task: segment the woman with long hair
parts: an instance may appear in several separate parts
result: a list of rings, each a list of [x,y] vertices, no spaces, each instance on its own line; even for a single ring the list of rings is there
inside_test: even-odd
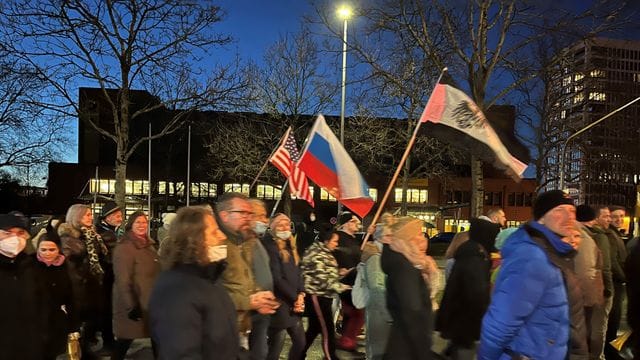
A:
[[[292,343],[287,359],[301,359],[304,350],[305,340],[304,330],[301,319],[301,315],[304,310],[304,285],[301,272],[298,266],[300,260],[291,231],[291,222],[288,216],[281,213],[273,216],[270,221],[269,230],[261,240],[270,258],[270,267],[273,279],[274,293],[280,305],[275,314],[272,315],[268,334],[268,350],[267,360],[278,360],[283,346],[285,329],[290,336]]]
[[[125,227],[125,233],[116,246],[113,255],[114,283],[113,292],[113,329],[116,340],[111,359],[117,360],[124,359],[127,351],[134,339],[148,337],[148,308],[149,298],[156,278],[161,269],[154,241],[148,235],[149,224],[146,214],[141,211],[136,211],[129,217]]]
[[[168,238],[163,241],[160,256],[164,271],[159,276],[153,289],[149,305],[150,324],[152,339],[156,345],[158,359],[237,359],[240,348],[236,312],[230,297],[221,282],[221,275],[226,266],[226,236],[220,229],[211,211],[197,206],[180,208],[172,222]]]
[[[64,223],[58,225],[58,233],[60,237],[62,251],[68,265],[74,297],[74,302],[78,307],[78,316],[82,324],[81,346],[83,355],[90,356],[92,343],[97,342],[96,335],[99,325],[104,305],[100,298],[94,295],[103,293],[102,282],[104,275],[103,264],[108,253],[108,249],[93,224],[93,214],[90,206],[82,204],[74,204],[67,211]]]

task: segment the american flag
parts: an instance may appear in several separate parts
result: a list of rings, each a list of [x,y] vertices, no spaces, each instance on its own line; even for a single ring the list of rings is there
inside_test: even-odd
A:
[[[300,169],[298,167],[296,163],[300,156],[295,139],[290,128],[288,128],[283,139],[285,139],[271,157],[269,161],[277,168],[278,168],[289,181],[289,187],[292,194],[301,199],[306,200],[314,208],[314,203],[313,198],[309,190],[309,186],[306,174]]]

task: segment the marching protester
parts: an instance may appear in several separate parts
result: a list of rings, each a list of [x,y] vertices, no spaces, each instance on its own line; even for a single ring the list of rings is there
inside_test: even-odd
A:
[[[302,359],[305,345],[305,336],[301,316],[304,309],[304,285],[299,265],[300,260],[291,231],[291,222],[288,216],[281,213],[273,216],[269,225],[269,231],[264,235],[262,242],[270,257],[270,265],[274,286],[274,293],[280,305],[271,319],[268,335],[269,350],[267,360],[278,360],[284,344],[285,329],[289,335],[292,343],[287,359]]]
[[[222,284],[221,277],[226,268],[227,247],[224,243],[226,237],[220,228],[211,212],[202,207],[191,206],[179,209],[171,227],[170,235],[163,244],[160,257],[164,271],[158,276],[149,301],[149,311],[151,335],[155,345],[158,359],[162,360],[185,359],[238,359],[239,348],[236,311],[229,295]]]
[[[113,256],[114,283],[113,296],[113,316],[114,332],[116,339],[115,346],[112,356],[112,360],[120,360],[125,358],[126,353],[134,339],[149,337],[148,324],[148,304],[152,288],[160,269],[155,242],[148,236],[149,223],[146,214],[141,211],[136,211],[129,217],[125,226],[125,233],[115,249]]]
[[[101,312],[102,317],[100,324],[100,329],[103,342],[103,348],[104,352],[112,352],[114,345],[114,339],[112,323],[113,312],[112,297],[114,279],[113,268],[113,252],[117,244],[119,236],[122,232],[121,226],[123,222],[123,211],[114,201],[109,201],[103,205],[96,229],[98,233],[102,238],[109,252],[106,256],[103,265],[104,274],[103,281],[103,298],[101,302],[102,307]]]
[[[362,253],[363,273],[356,276],[361,276],[368,291],[368,298],[365,308],[365,331],[366,337],[365,341],[366,353],[368,359],[379,360],[383,358],[391,327],[392,319],[387,309],[386,296],[386,276],[383,271],[381,265],[381,256],[383,244],[390,242],[391,234],[390,226],[394,220],[392,214],[385,214],[381,217],[382,222],[376,225],[375,231],[373,236],[374,240],[373,244],[365,246]]]
[[[242,194],[230,192],[222,195],[218,198],[215,210],[216,221],[226,236],[225,245],[227,245],[227,266],[222,275],[222,282],[232,299],[236,308],[240,343],[241,356],[254,358],[255,354],[250,353],[249,338],[252,327],[252,313],[257,312],[265,315],[274,313],[279,305],[272,291],[260,288],[256,280],[256,274],[271,278],[271,274],[268,263],[256,263],[257,246],[261,246],[255,233],[251,228],[253,210],[247,197]],[[260,265],[260,270],[255,266]]]
[[[62,251],[66,259],[69,268],[73,292],[75,298],[74,303],[78,305],[78,316],[83,325],[80,344],[82,349],[83,356],[88,357],[92,355],[91,346],[99,340],[95,337],[100,325],[103,307],[102,300],[104,271],[103,266],[108,250],[93,224],[93,214],[91,209],[88,205],[80,204],[73,204],[66,213],[65,223],[58,225],[58,233],[61,239]]]
[[[249,337],[250,358],[253,360],[262,360],[266,358],[269,350],[268,339],[268,332],[271,319],[271,314],[263,314],[254,310],[251,314],[251,330]],[[257,240],[254,245],[253,252],[252,267],[256,283],[259,288],[263,290],[274,291],[273,277],[270,266],[270,257],[261,241]],[[261,200],[260,199],[248,199],[253,211],[250,224],[258,239],[262,238],[265,234],[268,228],[267,208],[265,203]]]
[[[569,352],[569,340],[570,326],[574,319],[570,317],[570,305],[565,282],[567,273],[574,271],[566,260],[574,251],[571,245],[562,241],[562,237],[570,235],[575,227],[575,207],[571,198],[561,190],[552,190],[538,195],[533,210],[534,220],[524,225],[511,235],[502,248],[502,264],[496,282],[489,307],[482,321],[481,338],[478,353],[478,359],[521,358],[542,358],[550,360],[564,360]]]
[[[306,252],[301,263],[306,295],[305,300],[305,306],[308,310],[309,322],[305,334],[305,346],[302,358],[306,357],[306,353],[319,333],[322,337],[321,348],[326,359],[339,359],[336,355],[335,330],[332,307],[333,297],[349,289],[350,286],[340,282],[340,276],[338,272],[338,264],[333,254],[338,246],[339,236],[337,232],[326,230],[320,233],[318,240],[311,245]]]
[[[340,215],[338,225],[339,243],[334,255],[338,263],[339,272],[342,277],[341,282],[349,286],[353,286],[357,273],[356,267],[360,261],[361,257],[360,243],[355,236],[356,232],[361,229],[361,221],[351,212],[345,211]],[[342,308],[342,330],[341,335],[336,344],[339,349],[350,351],[355,351],[357,347],[357,337],[364,324],[364,311],[356,308],[353,304],[351,297],[351,292],[348,290],[341,293],[340,297]]]
[[[578,227],[581,235],[581,241],[575,259],[575,268],[583,295],[585,319],[587,327],[587,335],[590,359],[599,359],[603,351],[604,341],[604,328],[602,324],[605,320],[605,296],[610,296],[612,292],[610,265],[601,248],[602,243],[608,243],[606,236],[593,227],[596,215],[594,209],[585,204],[576,207],[576,219],[579,223]],[[604,280],[605,266],[607,269],[609,285]],[[607,244],[607,257],[609,256]]]
[[[68,334],[79,331],[79,325],[76,313],[76,306],[73,302],[73,293],[71,281],[65,261],[65,257],[61,251],[60,238],[50,220],[45,232],[40,236],[36,247],[37,271],[38,286],[42,289],[43,310],[47,313],[43,316],[47,320],[45,327],[44,359],[55,359],[59,355],[66,353]]]
[[[386,275],[387,307],[393,322],[384,357],[386,359],[431,359],[432,331],[432,305],[429,278],[437,274],[437,267],[432,259],[426,256],[427,241],[422,230],[423,224],[422,220],[410,217],[400,217],[391,227],[392,238],[390,243],[384,245],[381,257],[381,266]]]
[[[4,311],[0,325],[0,353],[3,358],[10,359],[41,360],[45,355],[43,339],[46,331],[45,305],[42,303],[43,295],[37,280],[38,272],[35,258],[23,252],[30,237],[28,219],[18,214],[0,214],[0,287],[2,291],[0,298],[0,306]]]
[[[500,229],[500,225],[480,218],[475,218],[470,220],[469,240],[458,247],[454,255],[455,261],[446,285],[444,293],[436,319],[436,330],[440,331],[441,338],[450,340],[448,352],[452,359],[473,359],[475,355],[476,343],[479,339],[482,318],[489,304],[491,287],[490,280],[491,257],[496,237]]]

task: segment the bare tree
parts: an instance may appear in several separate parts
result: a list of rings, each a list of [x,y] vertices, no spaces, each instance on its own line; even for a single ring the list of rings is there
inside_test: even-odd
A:
[[[616,19],[617,11],[609,12],[610,17],[603,17],[605,12],[590,8],[577,15],[561,7],[559,3],[541,3],[532,1],[494,0],[469,1],[421,0],[408,0],[404,1],[380,0],[375,2],[358,12],[367,24],[366,37],[360,39],[352,37],[349,49],[374,70],[372,76],[381,77],[401,90],[403,94],[411,94],[416,89],[396,77],[390,66],[402,53],[386,53],[387,46],[380,46],[380,41],[387,45],[402,42],[413,44],[412,51],[419,54],[427,65],[433,67],[432,74],[447,66],[455,78],[466,80],[463,88],[470,92],[472,99],[484,110],[501,101],[516,88],[532,79],[536,74],[529,61],[519,62],[531,49],[531,44],[537,39],[556,32],[577,32],[578,26],[584,35],[590,30],[599,31],[606,24]],[[483,196],[482,162],[472,156],[472,193],[471,216],[478,216],[482,214]],[[320,16],[329,29],[335,28],[326,12],[320,11]],[[418,96],[427,96],[433,86],[422,88]],[[519,69],[520,77],[516,78],[512,76],[514,68]],[[334,36],[340,36],[339,32],[334,30]],[[613,10],[621,8],[617,3]]]
[[[230,41],[229,37],[215,33],[214,25],[222,19],[222,9],[207,2],[188,2],[176,0],[52,1],[9,0],[4,3],[0,10],[3,35],[12,52],[37,70],[37,74],[55,91],[56,97],[39,105],[67,116],[78,116],[86,121],[101,134],[116,143],[116,202],[124,205],[127,162],[138,146],[151,139],[156,139],[174,131],[180,126],[190,111],[235,100],[234,92],[243,86],[242,80],[235,76],[232,65],[214,69],[197,66],[209,62],[211,50]],[[99,123],[89,116],[82,116],[84,109],[78,108],[77,87],[86,85],[99,87],[112,115],[112,120]],[[130,133],[131,123],[144,115],[161,108],[180,109],[161,129],[154,129],[153,136],[135,138]],[[132,104],[130,91],[135,88],[144,89],[161,100],[151,104]],[[115,89],[115,96],[110,94],[109,89]]]
[[[52,160],[61,152],[61,144],[64,144],[64,127],[65,121],[58,114],[49,112],[37,105],[44,95],[42,88],[45,83],[33,70],[26,66],[14,62],[9,58],[5,57],[6,60],[0,63],[0,76],[3,80],[0,84],[0,168],[19,167],[36,167]]]

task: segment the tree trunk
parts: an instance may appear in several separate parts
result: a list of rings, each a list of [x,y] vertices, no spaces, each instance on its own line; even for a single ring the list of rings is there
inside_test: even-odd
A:
[[[126,160],[122,160],[120,154],[118,154],[115,165],[115,201],[120,208],[123,209],[123,214],[125,213],[124,209],[126,208],[125,196],[126,196],[125,186],[126,182],[126,174],[127,164]]]
[[[480,217],[483,213],[483,207],[484,193],[483,182],[482,161],[477,159],[475,156],[472,156],[471,161],[471,171],[472,187],[470,209],[470,217]]]

